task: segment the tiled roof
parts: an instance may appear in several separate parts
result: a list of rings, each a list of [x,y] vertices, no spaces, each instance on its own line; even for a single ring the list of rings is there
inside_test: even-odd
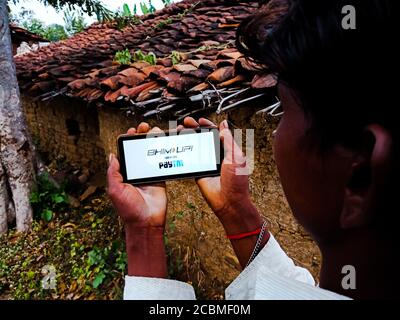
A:
[[[232,107],[239,101],[260,96],[257,90],[268,88],[275,85],[275,79],[270,75],[261,75],[234,47],[236,28],[240,22],[258,9],[258,1],[223,0],[183,1],[169,6],[155,13],[141,17],[142,23],[119,30],[115,23],[95,24],[86,30],[69,39],[52,44],[33,53],[29,53],[16,58],[17,73],[22,91],[44,100],[48,100],[60,94],[83,99],[98,106],[107,105],[126,109],[146,117],[166,113],[171,117],[178,118],[209,108],[222,110]],[[121,65],[113,62],[115,52],[127,48],[133,53],[139,49],[145,53],[153,52],[157,57],[156,66],[140,60],[129,65]],[[172,51],[179,52],[180,63],[173,64]]]
[[[18,44],[24,41],[27,42],[33,41],[36,42],[49,42],[49,41],[27,30],[23,28],[19,27],[13,23],[10,23],[10,29],[12,41],[14,43],[18,43]]]

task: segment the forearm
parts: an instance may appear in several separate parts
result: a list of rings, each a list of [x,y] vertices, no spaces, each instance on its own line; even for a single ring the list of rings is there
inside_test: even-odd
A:
[[[227,235],[235,235],[249,232],[257,229],[261,227],[263,223],[263,219],[253,204],[250,202],[240,204],[226,210],[222,214],[220,220],[224,228]],[[242,268],[245,267],[254,249],[258,236],[257,234],[253,236],[238,240],[231,240],[231,243],[237,257]],[[268,242],[268,232],[266,232],[263,238],[260,250]]]
[[[128,262],[128,276],[135,276],[157,278],[167,278],[167,274],[168,276],[164,240],[164,228],[142,228],[144,227],[138,228],[133,226],[125,225],[126,241],[126,246]]]

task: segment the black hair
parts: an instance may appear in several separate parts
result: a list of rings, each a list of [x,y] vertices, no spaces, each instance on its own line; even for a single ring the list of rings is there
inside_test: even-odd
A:
[[[260,12],[244,21],[238,29],[237,46],[241,52],[278,75],[279,80],[285,83],[294,90],[306,114],[310,119],[311,126],[310,131],[316,132],[325,146],[340,143],[351,146],[353,140],[369,123],[378,123],[386,127],[398,140],[399,128],[396,112],[399,107],[396,98],[398,61],[400,57],[397,53],[398,25],[394,15],[396,0],[272,0]],[[345,29],[342,23],[346,15],[342,9],[349,5],[355,8],[356,29]]]

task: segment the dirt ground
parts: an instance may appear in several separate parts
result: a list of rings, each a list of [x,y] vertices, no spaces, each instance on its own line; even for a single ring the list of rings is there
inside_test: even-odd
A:
[[[240,272],[240,267],[222,227],[203,199],[195,183],[190,181],[181,181],[167,183],[169,191],[168,236],[168,245],[171,257],[170,272],[172,276],[188,282],[194,286],[199,298],[212,299],[224,299],[224,290],[229,284]],[[250,183],[252,199],[261,213],[269,223],[269,228],[278,241],[295,263],[310,270],[316,280],[318,280],[321,259],[319,250],[313,241],[295,220],[285,199],[275,165],[272,153],[272,132],[276,127],[277,123],[268,118],[267,127],[265,120],[258,117],[250,120],[256,136],[263,135],[264,139],[256,139],[255,157],[256,163],[255,169],[250,179]],[[235,123],[235,119],[231,118],[232,123]]]

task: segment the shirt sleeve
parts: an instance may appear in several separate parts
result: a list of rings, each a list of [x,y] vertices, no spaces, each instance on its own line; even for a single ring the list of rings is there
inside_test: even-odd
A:
[[[231,284],[225,291],[226,300],[284,300],[345,300],[350,298],[316,287],[313,278],[309,271],[294,264],[293,260],[289,258],[272,235],[263,249],[254,260]],[[192,286],[186,283],[174,280],[129,276],[125,276],[124,300],[195,300],[196,298],[194,290]]]
[[[123,299],[126,300],[195,300],[196,298],[194,290],[192,286],[186,283],[178,281],[166,279],[151,278],[130,276],[125,276],[125,283]]]
[[[321,289],[315,286],[315,282],[309,271],[294,264],[293,260],[289,258],[272,235],[263,249],[254,260],[231,284],[225,291],[226,300],[315,300],[349,299],[348,298],[326,290]]]

